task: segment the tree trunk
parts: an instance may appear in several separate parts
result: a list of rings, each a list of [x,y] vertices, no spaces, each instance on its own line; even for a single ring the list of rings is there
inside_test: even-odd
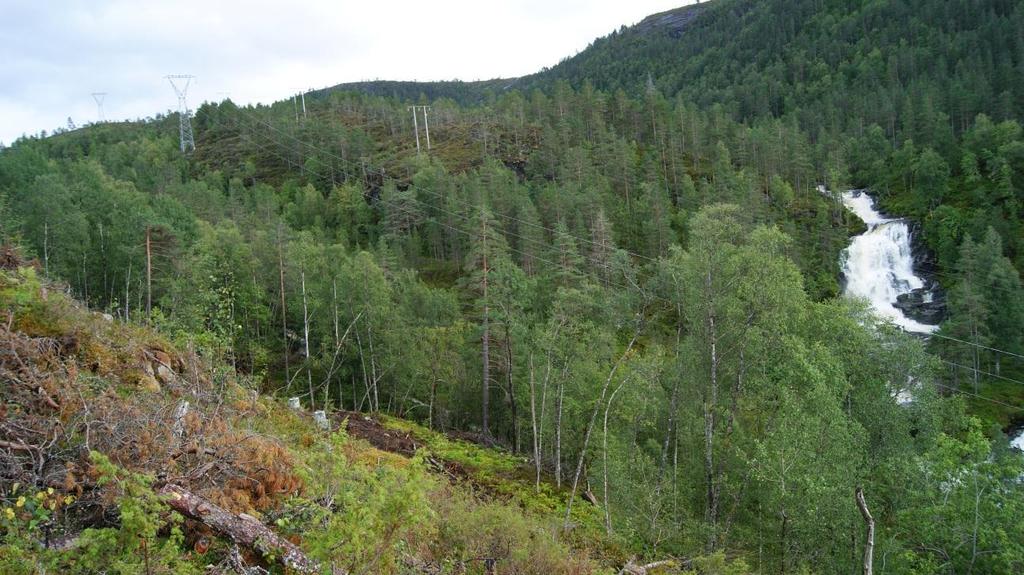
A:
[[[489,418],[490,354],[489,308],[488,303],[488,273],[485,243],[483,261],[483,300],[482,337],[482,404],[481,408],[482,422],[482,433],[486,436],[490,436]],[[486,234],[484,238],[486,243]]]
[[[151,244],[151,227],[147,226],[145,230],[146,267],[146,310],[147,322],[151,320],[152,288],[152,267]]]
[[[531,432],[534,462],[536,474],[535,488],[539,493],[539,489],[541,470],[540,439],[538,435],[538,429],[536,403],[535,372],[532,352],[529,357],[529,366],[530,370],[529,375],[530,404],[531,424]]]
[[[713,302],[710,302],[707,319],[708,327],[710,372],[708,394],[705,398],[704,407],[705,468],[706,494],[706,520],[709,526],[709,533],[706,548],[707,552],[713,552],[717,544],[717,530],[719,499],[717,473],[715,466],[714,455],[715,411],[717,407],[718,391],[718,373],[719,359],[717,351],[717,340],[716,321]],[[710,270],[706,282],[706,288],[710,291],[712,282]]]
[[[600,396],[593,409],[585,431],[583,444],[577,462],[563,527],[568,528],[571,510],[584,463],[586,453],[597,415],[604,400],[611,382],[618,368],[631,350],[641,332],[638,327],[627,347],[617,360],[611,369],[602,388]]]
[[[284,351],[284,356],[285,378],[286,385],[290,387],[289,348],[287,333],[287,314],[285,288],[285,279],[283,257],[283,241],[279,223],[278,228],[278,243],[279,269],[279,283],[281,310],[282,332]]]
[[[873,557],[874,545],[875,523],[873,518],[870,513],[865,501],[862,487],[857,487],[855,493],[855,497],[857,505],[864,520],[866,525],[866,535],[865,548],[863,560],[863,575],[872,575],[873,571]]]
[[[270,558],[290,570],[300,573],[318,573],[321,567],[304,554],[296,545],[279,536],[254,517],[244,514],[233,514],[215,505],[211,502],[176,485],[169,484],[160,489],[159,494],[165,496],[168,506],[185,516],[209,527],[219,534],[226,535],[235,543],[258,551],[262,556]]]
[[[556,486],[560,488],[562,484],[561,479],[561,465],[562,467],[561,452],[562,418],[563,412],[564,384],[564,377],[559,380],[556,414],[555,449],[555,472]]]
[[[512,342],[508,322],[504,322],[505,339],[507,384],[508,388],[510,412],[510,416],[512,420],[512,447],[513,453],[519,453],[520,449],[520,438],[517,408],[514,391]]]
[[[308,385],[308,391],[310,399],[310,410],[314,412],[316,408],[312,378],[311,366],[310,364],[311,360],[309,342],[309,319],[304,270],[301,273],[301,283],[303,303],[304,335],[304,345],[305,357]]]
[[[603,499],[605,526],[607,535],[611,536],[612,530],[612,526],[610,512],[610,503],[608,479],[608,443],[607,441],[609,412],[615,397],[622,388],[625,382],[620,382],[609,398],[604,412],[602,456],[603,460]]]

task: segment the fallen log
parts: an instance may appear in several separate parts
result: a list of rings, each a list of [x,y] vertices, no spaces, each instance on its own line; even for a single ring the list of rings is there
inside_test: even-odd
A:
[[[663,568],[670,568],[679,566],[678,560],[667,560],[657,561],[646,564],[638,564],[631,560],[627,562],[625,566],[620,570],[618,575],[648,575]]]
[[[229,537],[235,544],[256,550],[264,557],[271,558],[285,567],[300,573],[319,573],[319,565],[308,557],[294,544],[276,534],[257,519],[246,514],[234,514],[216,505],[204,498],[174,484],[167,484],[158,491],[165,496],[167,504],[173,509],[186,517],[204,524],[219,534]]]

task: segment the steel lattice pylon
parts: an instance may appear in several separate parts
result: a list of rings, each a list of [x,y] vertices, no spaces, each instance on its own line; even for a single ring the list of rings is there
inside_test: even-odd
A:
[[[196,149],[190,121],[190,113],[188,109],[186,98],[189,86],[194,76],[190,75],[168,75],[166,77],[172,86],[178,98],[179,123],[180,127],[180,148],[183,154]]]

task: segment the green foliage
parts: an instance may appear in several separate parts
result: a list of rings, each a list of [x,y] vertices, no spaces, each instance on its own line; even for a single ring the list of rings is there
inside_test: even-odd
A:
[[[99,473],[98,486],[112,488],[117,494],[120,524],[118,528],[87,529],[81,533],[79,552],[67,560],[69,572],[89,573],[104,570],[114,573],[200,573],[199,569],[182,552],[184,538],[180,525],[183,519],[175,513],[169,511],[150,486],[151,478],[118,467],[102,454],[93,451],[89,457]],[[162,531],[168,532],[167,536],[159,536]]]
[[[4,507],[0,523],[3,529],[0,547],[0,566],[4,573],[35,573],[47,571],[84,574],[101,572],[126,574],[147,573],[188,574],[202,571],[183,553],[184,538],[181,528],[182,517],[170,512],[150,487],[150,479],[117,466],[101,453],[92,452],[90,458],[99,475],[97,483],[115,493],[119,514],[118,527],[84,529],[75,543],[74,552],[68,553],[41,546],[44,540],[49,541],[49,530],[64,507],[74,502],[74,496],[57,493],[51,488],[34,494],[30,492],[19,493],[19,485],[13,485],[10,496],[15,499],[10,507]]]
[[[398,570],[402,550],[406,548],[407,542],[429,534],[434,516],[427,499],[429,490],[434,489],[434,481],[424,473],[422,460],[415,459],[403,466],[371,468],[351,461],[345,456],[344,445],[347,440],[344,434],[336,434],[312,449],[305,462],[308,470],[305,480],[310,498],[324,503],[308,514],[302,533],[306,546],[312,556],[350,572],[392,573]],[[278,526],[289,527],[281,519]]]
[[[484,571],[473,557],[498,555],[514,573],[587,572],[586,552],[599,547],[604,563],[621,563],[630,554],[686,556],[701,573],[746,573],[756,552],[758,572],[846,572],[856,569],[862,526],[851,494],[862,486],[878,519],[878,550],[895,572],[1015,570],[1021,557],[1014,459],[984,439],[959,402],[938,394],[968,384],[973,394],[1019,406],[1022,392],[996,376],[1020,380],[1022,366],[989,348],[1024,354],[1021,269],[1024,162],[1018,32],[1024,10],[1012,2],[716,0],[622,29],[548,71],[512,83],[366,84],[309,95],[310,119],[298,125],[287,100],[262,109],[205,103],[195,117],[198,150],[184,159],[176,150],[172,120],[111,124],[18,143],[0,152],[0,238],[17,238],[44,269],[89,305],[129,322],[143,320],[222,364],[213,373],[238,372],[314,408],[379,412],[390,429],[411,433],[425,453],[407,463],[342,437],[316,438],[296,416],[269,415],[252,425],[289,441],[304,467],[305,492],[267,515],[315,556],[352,572],[399,572],[413,556],[440,568]],[[949,295],[950,319],[928,345],[888,329],[855,305],[839,301],[838,254],[858,225],[816,185],[869,187],[887,209],[917,219]],[[147,479],[95,462],[120,497],[120,525],[88,531],[73,569],[138,570],[142,541],[153,569],[179,569],[180,533],[155,500]],[[19,319],[35,311],[44,284],[27,268],[0,272],[0,297]],[[408,140],[407,100],[434,105],[431,154],[415,155]],[[38,551],[29,528],[8,531],[2,567],[59,560]],[[577,464],[590,503],[575,505],[568,530],[555,527]],[[432,456],[490,503],[479,503],[434,477],[423,458]],[[972,410],[1007,425],[1011,412],[975,398]],[[502,451],[450,438],[456,430]],[[599,414],[584,457],[584,439],[593,413]],[[616,363],[638,324],[636,345]],[[951,372],[932,351],[964,367]]]

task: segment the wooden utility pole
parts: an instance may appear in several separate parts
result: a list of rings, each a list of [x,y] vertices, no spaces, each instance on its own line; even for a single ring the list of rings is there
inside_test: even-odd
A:
[[[430,151],[431,147],[429,129],[429,123],[427,113],[431,108],[428,106],[421,106],[423,112],[425,128],[426,140],[427,150]]]
[[[420,152],[420,142],[418,130],[418,123],[417,116],[416,112],[417,106],[411,106],[407,107],[412,111],[413,118],[417,153],[418,155]]]

